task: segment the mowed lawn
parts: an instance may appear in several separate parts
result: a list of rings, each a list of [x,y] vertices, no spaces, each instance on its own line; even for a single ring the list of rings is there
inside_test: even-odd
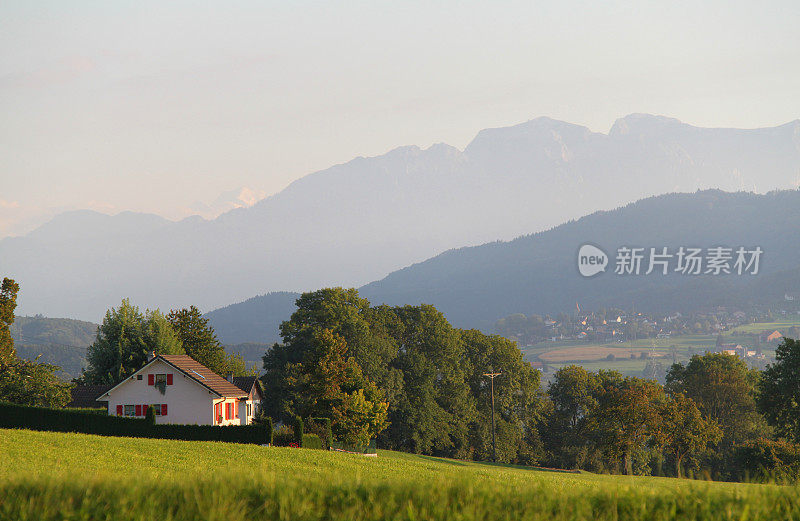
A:
[[[382,451],[377,458],[304,449],[276,448],[217,443],[118,438],[0,429],[0,519],[29,520],[69,519],[192,520],[322,519],[331,520],[404,519],[461,520],[655,520],[678,519],[707,520],[800,519],[800,489],[792,486],[722,483],[643,477],[605,476],[544,471],[527,468],[475,463]]]

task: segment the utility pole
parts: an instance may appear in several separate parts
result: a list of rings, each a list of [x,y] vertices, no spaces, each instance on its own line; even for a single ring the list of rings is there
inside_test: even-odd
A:
[[[498,372],[498,373],[491,372],[489,373],[484,373],[483,376],[489,377],[491,384],[491,411],[492,433],[492,461],[496,463],[496,451],[495,430],[494,407],[494,399],[493,384],[494,378],[503,374]]]

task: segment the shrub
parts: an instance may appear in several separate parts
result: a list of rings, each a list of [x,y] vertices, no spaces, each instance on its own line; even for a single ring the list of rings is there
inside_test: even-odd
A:
[[[302,446],[304,430],[304,426],[303,421],[301,417],[297,416],[294,420],[293,428],[294,432],[294,441],[298,446]]]
[[[292,429],[286,425],[282,425],[274,431],[273,442],[275,446],[288,446],[294,442],[295,437]]]
[[[330,418],[325,418],[319,417],[317,418],[309,418],[306,423],[305,427],[308,432],[315,434],[321,439],[323,446],[326,450],[330,449],[332,441],[332,435],[331,422]]]
[[[319,436],[315,434],[304,434],[303,440],[302,447],[312,449],[320,449],[320,450],[324,449],[323,443]]]
[[[763,439],[750,441],[734,449],[732,474],[741,480],[746,478],[762,481],[787,481],[794,482],[800,478],[800,445],[783,440],[775,441]]]
[[[149,405],[147,409],[145,416],[145,420],[148,424],[152,426],[156,424],[156,420],[155,409],[153,405]]]
[[[220,441],[225,442],[262,444],[266,443],[266,434],[261,425],[243,425],[222,427],[210,425],[149,424],[145,419],[94,414],[61,409],[53,409],[0,403],[0,428],[19,428],[42,431],[65,432],[73,432],[109,436],[170,439],[193,441]]]
[[[272,446],[273,442],[273,423],[271,417],[266,417],[263,422],[263,425],[265,430],[267,443]]]

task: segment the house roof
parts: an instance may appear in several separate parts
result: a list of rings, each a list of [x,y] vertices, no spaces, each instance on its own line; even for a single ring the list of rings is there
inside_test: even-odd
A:
[[[106,391],[103,395],[109,393],[125,383],[152,364],[159,360],[173,367],[200,385],[223,398],[247,398],[249,394],[217,374],[187,355],[158,355],[133,374]],[[100,396],[96,399],[100,402]]]
[[[256,377],[254,376],[235,376],[232,383],[242,390],[248,393],[252,390],[252,388],[255,383]]]
[[[243,392],[243,390],[217,374],[187,355],[158,355],[155,359],[161,359],[182,372],[187,376],[219,395],[223,397],[247,397],[247,392]]]
[[[107,392],[113,386],[107,385],[77,385],[71,389],[71,400],[67,405],[67,407],[87,408],[96,408],[102,406],[95,400],[101,395]]]

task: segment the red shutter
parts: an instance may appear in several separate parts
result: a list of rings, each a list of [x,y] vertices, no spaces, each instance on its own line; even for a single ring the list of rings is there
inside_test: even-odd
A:
[[[116,412],[117,416],[122,416],[123,414],[123,406],[121,405],[117,405],[116,408]]]
[[[167,385],[173,385],[173,374],[167,374],[166,377],[167,381]]]
[[[146,415],[147,411],[149,407],[149,404],[146,404],[142,405],[142,414],[143,416]]]
[[[167,404],[161,404],[161,414],[162,416],[167,415]]]
[[[230,420],[231,416],[231,409],[230,405],[232,405],[228,402],[226,402],[225,407],[226,408],[225,417],[226,420]]]
[[[152,386],[155,383],[154,380],[155,375],[153,374],[148,374],[148,385]]]
[[[135,415],[137,416],[141,416],[142,414],[142,406],[140,405],[135,405]]]

